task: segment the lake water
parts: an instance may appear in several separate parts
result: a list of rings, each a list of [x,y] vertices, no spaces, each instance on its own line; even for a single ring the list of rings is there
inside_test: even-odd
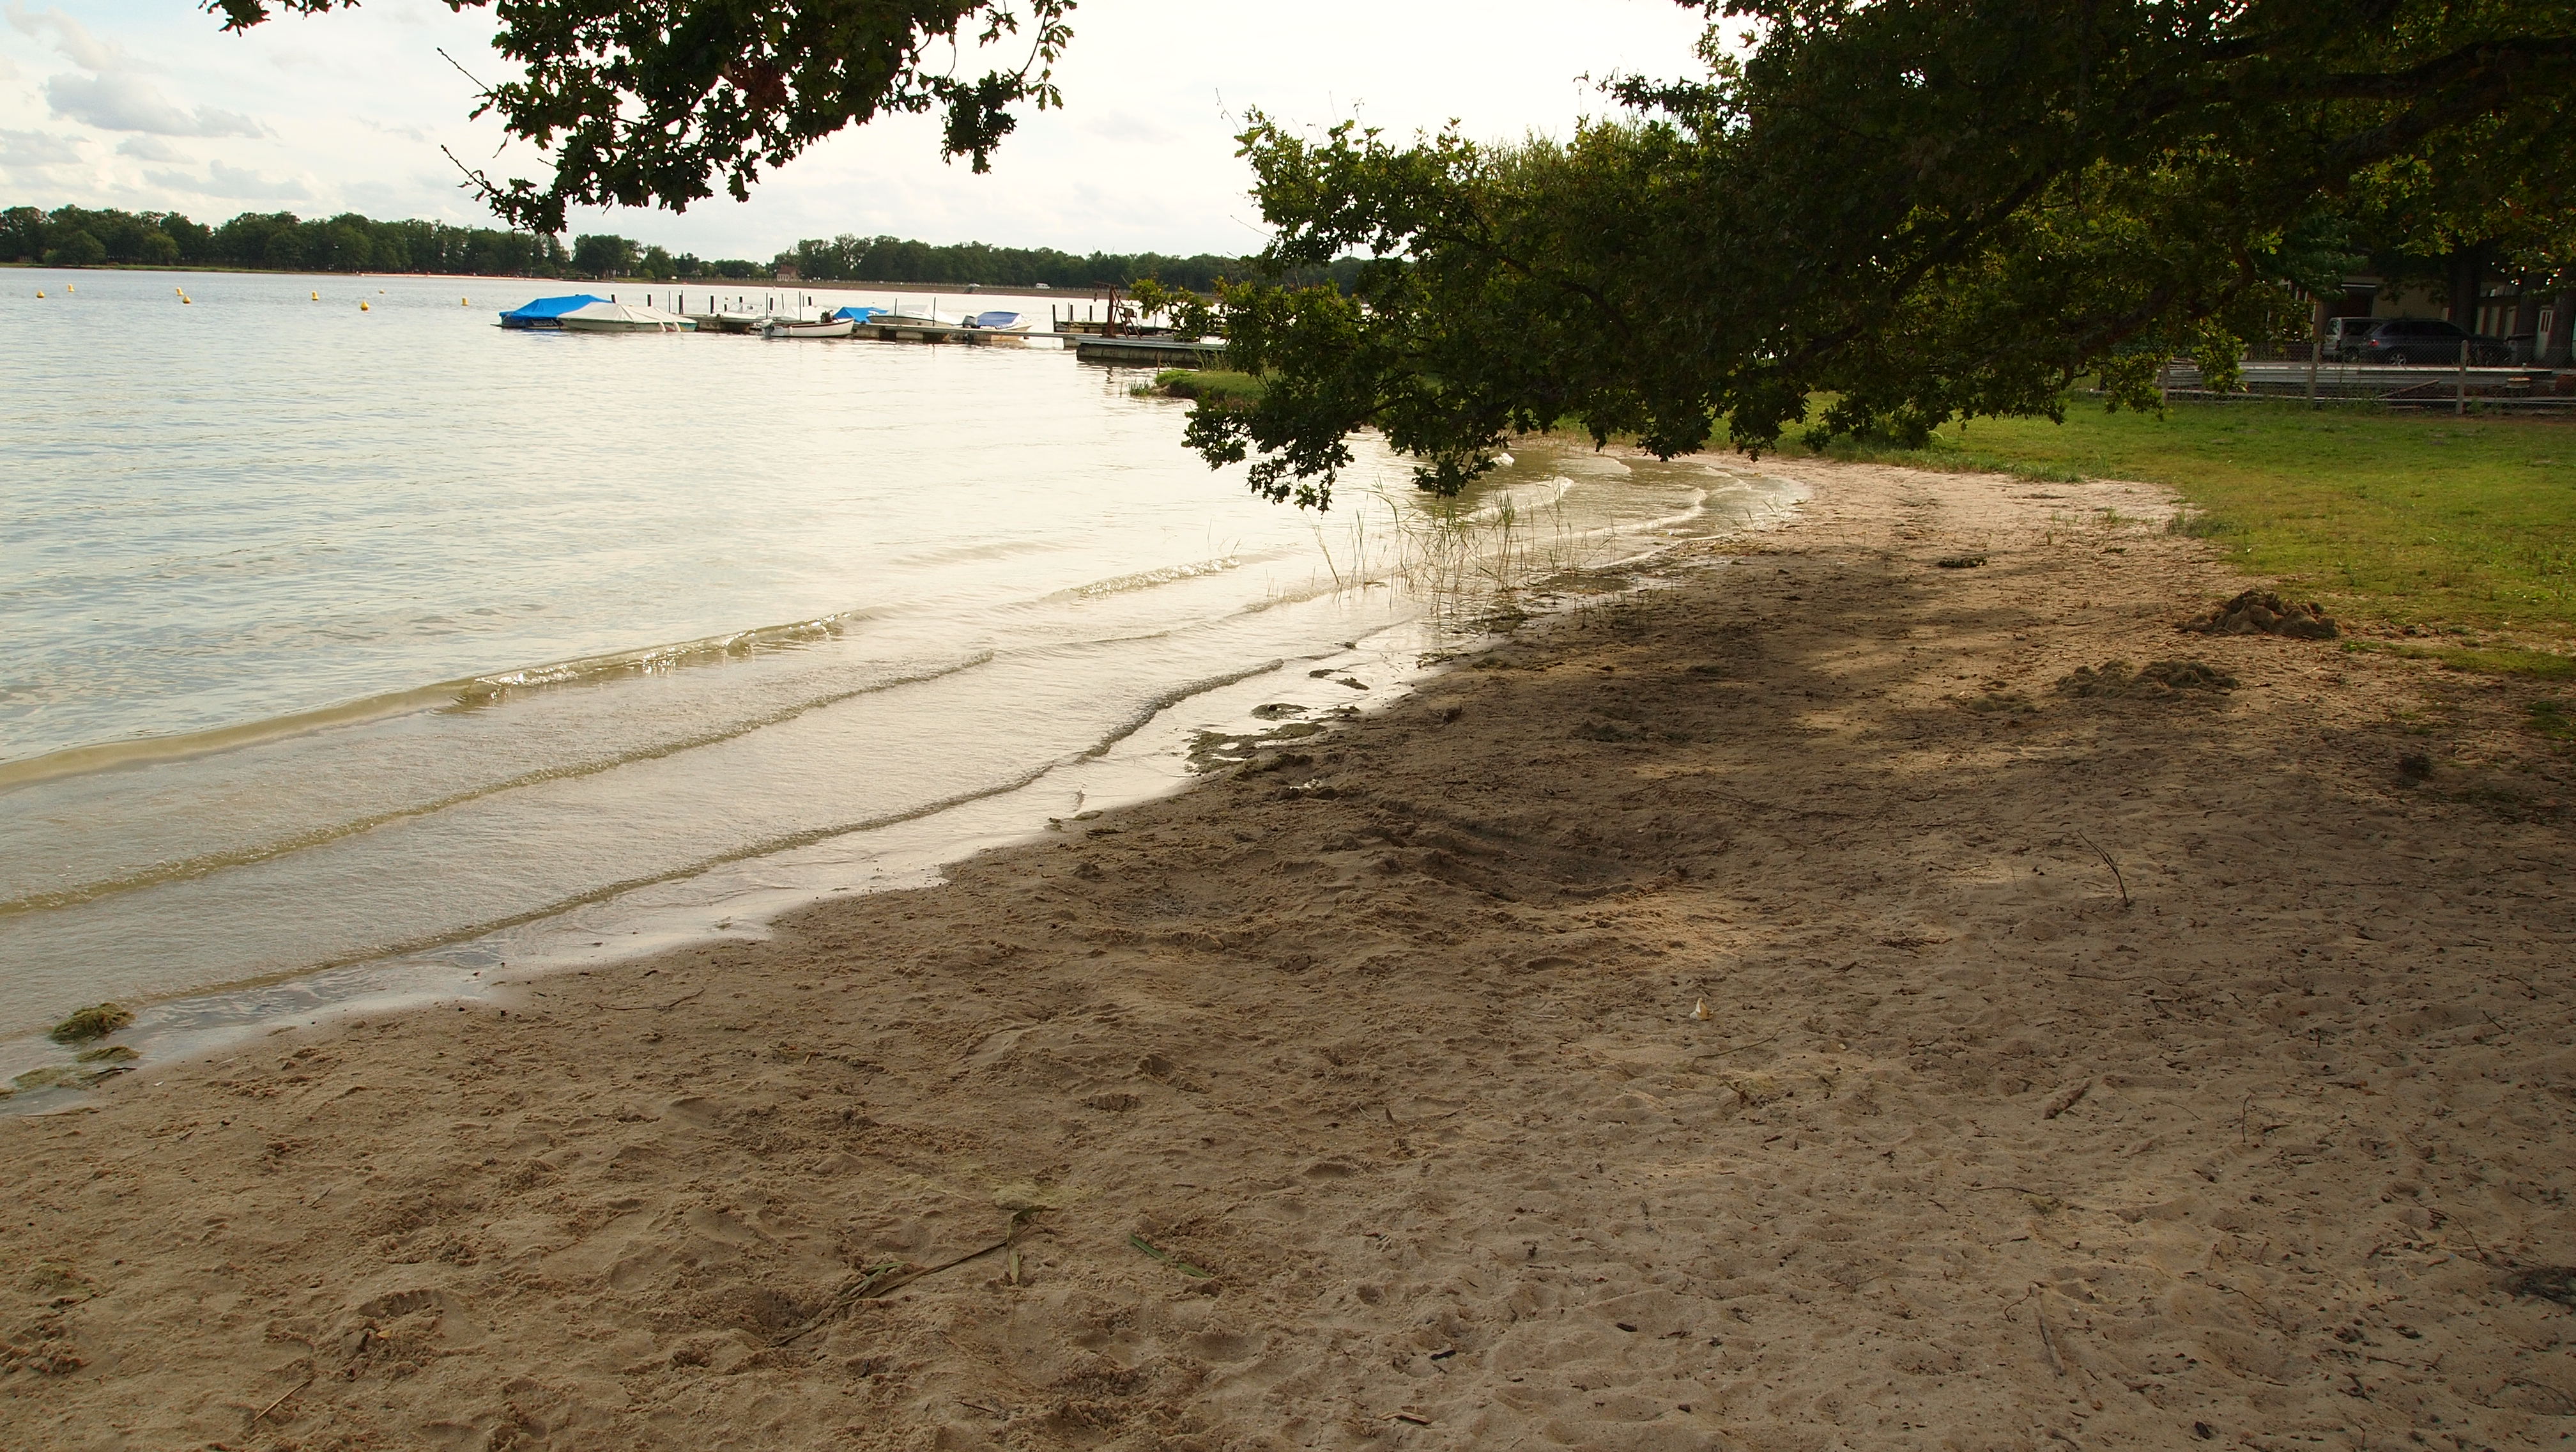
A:
[[[1076,364],[1061,348],[504,332],[493,313],[567,286],[507,280],[88,273],[0,270],[0,326],[10,338],[0,452],[0,1040],[0,1072],[38,1052],[24,1034],[99,999],[157,1005],[143,1030],[246,1021],[361,993],[447,991],[499,963],[620,953],[700,932],[752,932],[761,913],[825,893],[914,880],[970,849],[1183,782],[1197,734],[1385,700],[1432,654],[1474,636],[1496,595],[1550,568],[1630,556],[1669,539],[1769,522],[1796,491],[1727,461],[1627,462],[1560,445],[1532,446],[1474,497],[1445,507],[1414,492],[1401,465],[1366,447],[1328,516],[1267,505],[1178,446],[1186,405],[1129,395],[1140,375]],[[894,301],[880,292],[800,288],[820,304]],[[1046,317],[1047,297],[973,299]]]

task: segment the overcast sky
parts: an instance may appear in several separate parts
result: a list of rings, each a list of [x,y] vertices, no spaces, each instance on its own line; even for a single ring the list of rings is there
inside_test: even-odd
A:
[[[1310,0],[1294,6],[1226,0],[1091,0],[1074,13],[1075,41],[1059,74],[1068,108],[1025,118],[984,177],[938,160],[936,119],[900,117],[836,136],[761,184],[746,205],[720,197],[683,213],[625,212],[578,217],[574,230],[610,230],[704,256],[767,257],[800,238],[848,232],[1086,250],[1248,253],[1263,241],[1231,138],[1247,108],[1316,128],[1351,116],[1400,134],[1458,118],[1480,138],[1566,131],[1577,117],[1611,109],[1584,75],[1689,73],[1700,13],[1668,0]],[[250,208],[488,223],[439,147],[502,175],[543,176],[539,154],[521,146],[502,153],[496,124],[468,122],[474,88],[438,51],[487,78],[500,71],[486,11],[453,12],[438,0],[369,0],[355,12],[278,19],[236,36],[186,0],[0,0],[0,203],[174,209],[210,221]]]

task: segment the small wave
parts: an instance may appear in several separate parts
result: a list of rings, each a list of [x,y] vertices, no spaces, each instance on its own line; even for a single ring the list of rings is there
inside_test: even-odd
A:
[[[333,727],[352,725],[426,709],[476,710],[505,700],[512,692],[595,681],[737,659],[772,650],[794,648],[837,637],[876,612],[865,609],[674,643],[585,657],[382,693],[301,712],[197,731],[64,748],[14,761],[0,761],[0,792],[24,784],[127,766],[211,755]]]
[[[808,699],[719,728],[598,758],[539,769],[453,792],[431,800],[318,827],[262,843],[158,863],[142,871],[0,901],[0,918],[75,906],[103,898],[272,860],[494,795],[534,785],[595,775],[639,762],[660,759],[730,740],[857,697],[949,676],[991,663],[996,657],[989,649],[961,660]]]
[[[783,853],[839,837],[901,825],[1029,787],[1066,765],[1100,758],[1162,713],[1190,698],[1282,667],[1285,657],[1253,667],[1192,682],[1159,693],[1085,749],[1034,764],[1003,779],[908,808],[863,819],[797,830],[718,852],[670,868],[613,882],[566,896],[539,907],[370,948],[253,982],[284,982],[368,962],[401,957],[466,942],[664,883],[688,878],[746,860]]]
[[[456,709],[477,709],[506,699],[515,691],[661,672],[701,664],[737,659],[772,650],[798,647],[840,637],[852,623],[870,617],[872,610],[855,611],[632,650],[582,657],[471,678],[456,690]]]
[[[1230,555],[1222,558],[1170,566],[1099,580],[1056,592],[1043,598],[1047,602],[1078,600],[1153,588],[1188,579],[1230,571],[1241,567],[1242,558]]]

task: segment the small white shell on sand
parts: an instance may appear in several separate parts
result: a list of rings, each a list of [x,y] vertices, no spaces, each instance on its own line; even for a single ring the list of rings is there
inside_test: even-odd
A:
[[[1693,1020],[1705,1022],[1713,1019],[1714,1015],[1706,1003],[1704,999],[1700,999],[1690,1016]]]

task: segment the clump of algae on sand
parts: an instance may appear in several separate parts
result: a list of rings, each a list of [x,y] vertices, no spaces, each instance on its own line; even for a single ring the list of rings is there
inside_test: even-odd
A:
[[[104,1037],[134,1022],[134,1013],[110,1001],[78,1010],[52,1028],[48,1036],[58,1043],[68,1044],[81,1043]]]

